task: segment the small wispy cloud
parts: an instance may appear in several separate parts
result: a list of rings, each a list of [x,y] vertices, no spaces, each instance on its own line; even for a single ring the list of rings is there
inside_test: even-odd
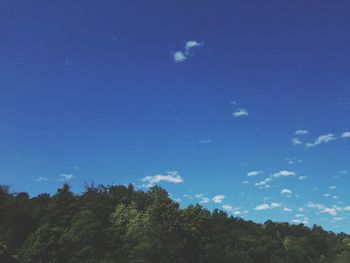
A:
[[[298,138],[293,138],[292,137],[291,142],[294,146],[301,145],[303,142]]]
[[[184,50],[177,51],[173,53],[173,56],[174,62],[179,63],[186,61],[192,54],[192,49],[203,45],[203,43],[200,43],[194,40],[189,40],[191,41],[186,42]]]
[[[258,211],[272,209],[276,208],[281,207],[281,204],[280,204],[273,202],[270,204],[264,203],[259,205],[254,208],[254,210]]]
[[[334,205],[331,207],[327,207],[323,204],[319,204],[311,202],[310,202],[305,206],[312,209],[316,209],[321,213],[323,213],[328,214],[332,216],[336,216],[338,212],[345,211],[346,211],[347,207],[341,207]]]
[[[270,204],[270,207],[271,209],[280,207],[282,205],[274,202]]]
[[[334,217],[332,221],[332,222],[336,222],[344,220],[344,218],[342,217]]]
[[[308,224],[309,222],[309,218],[307,217],[303,214],[296,214],[295,216],[295,220],[294,218],[291,222],[295,224]]]
[[[287,158],[285,159],[288,163],[288,164],[292,165],[296,164],[300,164],[304,162],[304,161],[295,157],[291,158]]]
[[[225,196],[223,195],[217,195],[213,197],[212,200],[214,203],[222,203],[222,202],[225,198]]]
[[[326,213],[330,215],[335,216],[337,215],[337,211],[336,208],[332,208],[326,207],[319,212],[324,213]]]
[[[186,50],[188,51],[193,48],[196,47],[202,46],[203,44],[204,43],[200,43],[194,40],[190,40],[192,41],[188,41],[186,44]]]
[[[249,177],[254,177],[262,173],[262,171],[250,171],[252,172],[248,172],[247,175]]]
[[[299,136],[303,136],[309,133],[309,131],[307,130],[301,129],[294,131],[294,135]],[[294,137],[291,139],[291,143],[295,146],[297,146],[303,144],[303,143],[300,139],[299,137]]]
[[[223,205],[222,208],[227,211],[232,211],[233,209],[233,207],[229,205]]]
[[[213,141],[210,139],[204,139],[199,142],[203,144],[211,143]]]
[[[272,182],[272,178],[268,177],[263,180],[256,183],[255,182],[255,186],[256,186],[261,189],[265,188],[269,188],[271,186],[268,184],[271,180]]]
[[[270,209],[270,206],[267,204],[261,204],[257,206],[253,209],[256,210],[257,210],[257,211]]]
[[[244,117],[248,116],[249,114],[247,110],[242,108],[239,108],[237,109],[232,113],[235,118]]]
[[[248,214],[248,210],[241,210],[241,208],[237,208],[230,205],[223,205],[222,207],[225,211],[233,213],[235,215],[243,215]]]
[[[278,172],[273,174],[273,177],[278,178],[284,177],[295,176],[296,174],[297,173],[290,171],[286,170],[282,170]]]
[[[281,192],[282,195],[285,195],[290,197],[292,194],[292,190],[285,188],[286,189],[282,189]]]
[[[298,129],[300,130],[296,130],[294,134],[300,136],[308,134],[309,132],[310,131],[306,130]]]
[[[299,180],[303,180],[307,179],[307,176],[299,176],[298,178]]]
[[[147,176],[143,178],[142,177],[142,181],[146,183],[148,187],[151,187],[161,182],[165,182],[169,183],[178,184],[183,182],[183,180],[182,178],[177,171],[168,171],[162,174],[158,174],[151,176]]]
[[[40,177],[35,180],[38,182],[47,182],[49,179],[46,177]]]
[[[305,225],[309,223],[309,221],[307,220],[293,219],[291,222],[295,224],[304,224]]]
[[[173,57],[175,62],[184,62],[187,58],[187,57],[184,52],[180,51],[176,51],[178,52],[174,52]]]
[[[296,175],[296,173],[292,171],[285,170],[281,170],[281,171],[274,173],[267,177],[263,180],[255,183],[255,186],[259,188],[259,189],[270,188],[270,182],[279,178],[294,176]]]
[[[73,174],[69,174],[63,173],[58,176],[61,177],[57,180],[60,181],[65,181],[73,179],[75,176]]]
[[[344,138],[350,138],[350,132],[346,132],[342,133],[341,137]]]
[[[199,204],[205,204],[210,202],[210,199],[202,194],[196,194],[195,197],[197,199],[199,199]]]
[[[321,144],[325,144],[330,142],[336,140],[336,136],[333,134],[325,134],[327,135],[322,135],[317,138],[313,143],[308,143],[307,142],[306,147],[309,147],[307,148],[313,147]]]

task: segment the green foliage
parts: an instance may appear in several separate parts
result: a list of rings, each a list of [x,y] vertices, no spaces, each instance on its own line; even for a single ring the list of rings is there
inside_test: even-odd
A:
[[[209,211],[198,205],[191,205],[183,209],[169,197],[165,190],[156,186],[145,192],[135,190],[132,185],[120,186],[87,185],[81,195],[74,194],[68,185],[63,185],[53,196],[42,194],[31,198],[25,193],[11,193],[9,187],[0,185],[0,263],[92,263],[96,262],[107,263],[129,263],[133,262],[154,263],[298,263],[350,263],[350,236],[343,233],[337,234],[325,231],[319,226],[313,226],[311,229],[302,225],[291,225],[287,223],[275,223],[270,220],[260,224],[233,217],[220,210]]]

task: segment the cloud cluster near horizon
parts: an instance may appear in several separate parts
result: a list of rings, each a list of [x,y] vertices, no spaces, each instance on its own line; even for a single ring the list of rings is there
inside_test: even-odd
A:
[[[272,209],[276,208],[281,207],[281,204],[274,202],[273,202],[270,204],[264,203],[259,205],[254,208],[254,210],[260,211],[261,210],[265,210]]]
[[[63,173],[58,176],[61,177],[57,180],[61,182],[62,181],[67,181],[73,179],[75,176],[73,174],[69,174]]]
[[[147,176],[143,178],[142,179],[143,182],[145,182],[147,187],[151,187],[161,182],[165,182],[169,183],[178,184],[183,182],[183,180],[182,178],[177,171],[168,171],[162,174],[158,174],[151,176]]]

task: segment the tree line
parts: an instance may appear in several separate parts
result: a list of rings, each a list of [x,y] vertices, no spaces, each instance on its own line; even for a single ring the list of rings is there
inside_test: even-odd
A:
[[[183,209],[171,199],[165,190],[157,186],[151,188],[147,191],[136,191],[132,185],[126,186],[87,185],[84,192],[80,194],[73,193],[69,185],[65,184],[52,195],[44,193],[31,198],[26,192],[14,193],[5,185],[0,185],[0,262],[7,263],[21,262],[26,263],[116,263],[142,263],[266,263],[350,263],[350,236],[344,233],[327,232],[317,225],[309,228],[302,224],[294,225],[269,221],[261,224],[231,216],[220,210],[210,211],[198,205],[191,205]]]

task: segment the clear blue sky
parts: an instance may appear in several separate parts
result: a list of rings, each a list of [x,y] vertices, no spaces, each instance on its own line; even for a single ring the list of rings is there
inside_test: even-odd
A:
[[[134,183],[139,190],[157,183],[166,188],[182,206],[197,202],[208,208],[221,208],[232,214],[259,222],[269,219],[311,225],[316,223],[329,230],[350,232],[350,1],[137,1],[41,1],[1,0],[0,9],[0,183],[12,185],[14,191],[27,191],[33,195],[42,192],[52,192],[64,182],[71,184],[76,192],[82,192],[84,182],[111,184]]]

